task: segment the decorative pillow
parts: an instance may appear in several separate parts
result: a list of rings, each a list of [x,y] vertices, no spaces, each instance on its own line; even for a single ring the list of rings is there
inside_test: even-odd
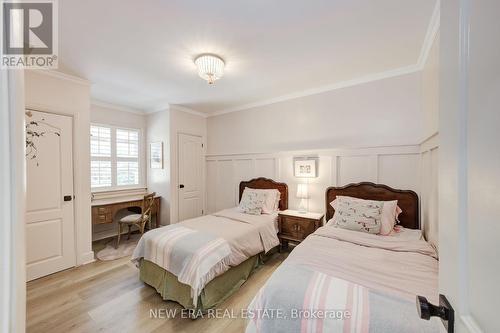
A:
[[[278,196],[278,203],[279,201],[279,196],[280,194],[278,190],[274,189],[255,189],[246,187],[244,191],[248,191],[252,192],[263,193],[265,194],[265,198],[264,203],[262,209],[262,213],[265,214],[270,214],[277,210],[275,207],[276,207],[276,199]]]
[[[262,214],[264,203],[266,199],[266,194],[263,192],[252,191],[248,191],[248,188],[245,188],[240,202],[239,207],[244,213],[255,215],[259,215]]]
[[[380,233],[383,202],[379,201],[364,200],[347,197],[337,197],[337,208],[333,217],[332,222],[335,227],[375,234]]]
[[[382,235],[389,235],[393,229],[397,221],[398,216],[402,212],[401,208],[397,205],[397,200],[393,200],[391,201],[382,201],[384,204],[382,208],[381,228],[380,233]],[[364,200],[362,199],[345,196],[336,196],[338,197],[329,204],[336,210],[337,200],[339,198],[350,198],[354,200]]]

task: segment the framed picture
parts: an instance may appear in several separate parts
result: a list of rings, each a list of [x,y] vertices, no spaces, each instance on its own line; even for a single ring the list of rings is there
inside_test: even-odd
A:
[[[317,177],[317,159],[294,159],[294,175],[295,177],[304,178],[313,178]]]
[[[152,142],[154,143],[150,143],[150,168],[155,169],[163,169],[163,142]]]

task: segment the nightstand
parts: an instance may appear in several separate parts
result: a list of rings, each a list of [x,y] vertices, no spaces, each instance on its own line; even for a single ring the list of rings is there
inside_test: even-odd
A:
[[[289,242],[298,244],[317,229],[323,225],[323,220],[324,214],[320,213],[306,212],[308,213],[300,213],[294,210],[286,210],[278,213],[278,222],[279,230],[278,237],[280,240],[280,249],[287,248]]]

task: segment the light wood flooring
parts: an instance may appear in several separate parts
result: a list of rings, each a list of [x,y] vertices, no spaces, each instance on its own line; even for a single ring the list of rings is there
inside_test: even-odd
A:
[[[27,332],[187,332],[245,332],[245,319],[226,319],[200,318],[193,320],[179,317],[172,319],[150,318],[150,309],[182,309],[177,303],[163,301],[153,288],[146,285],[139,280],[137,270],[128,257],[112,261],[100,261],[54,274],[28,283],[27,288]],[[218,308],[228,309],[239,315],[241,309],[245,309],[259,289],[284,259],[287,254],[275,254],[266,264],[256,270],[242,287]]]

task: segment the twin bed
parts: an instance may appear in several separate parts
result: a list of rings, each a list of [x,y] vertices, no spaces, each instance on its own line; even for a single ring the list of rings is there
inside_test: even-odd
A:
[[[140,240],[131,259],[138,263],[140,270],[140,279],[157,290],[164,299],[175,301],[195,313],[216,307],[240,288],[257,266],[266,260],[266,254],[279,245],[277,234],[277,211],[288,209],[288,186],[263,177],[239,183],[239,198],[241,202],[245,188],[263,190],[275,190],[279,192],[279,201],[275,210],[267,214],[252,215],[244,213],[237,207],[232,208],[149,231]]]
[[[257,332],[440,332],[436,321],[424,321],[418,318],[415,303],[415,295],[422,295],[436,303],[438,295],[438,265],[436,252],[423,238],[420,230],[418,198],[415,192],[396,190],[386,186],[369,183],[359,183],[340,188],[331,187],[326,190],[326,221],[334,216],[335,211],[331,204],[339,195],[363,199],[384,201],[395,200],[401,209],[398,231],[385,236],[343,229],[327,225],[320,228],[297,246],[263,286],[248,307],[249,319],[246,333]]]
[[[403,212],[398,216],[399,224],[395,231],[386,236],[338,228],[328,223],[298,245],[272,275],[251,302],[245,314],[248,318],[247,333],[258,332],[439,332],[438,325],[433,321],[424,321],[418,318],[415,303],[415,295],[422,295],[435,303],[438,297],[438,265],[436,251],[423,239],[420,228],[418,195],[411,191],[396,190],[386,186],[369,183],[359,183],[341,187],[329,187],[326,192],[326,222],[334,216],[335,211],[331,204],[338,196],[384,201],[395,200]],[[254,215],[241,213],[239,209],[234,208],[147,232],[140,241],[133,257],[140,265],[140,278],[153,287],[167,300],[174,300],[188,309],[205,310],[217,306],[239,288],[261,261],[263,255],[278,245],[276,221],[277,213]],[[240,201],[245,188],[264,189],[277,189],[280,193],[279,211],[288,208],[288,190],[286,184],[260,178],[240,183]]]

